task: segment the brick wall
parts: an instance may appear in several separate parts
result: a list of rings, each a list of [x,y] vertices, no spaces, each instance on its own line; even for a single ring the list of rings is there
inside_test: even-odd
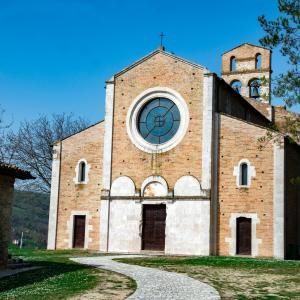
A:
[[[225,239],[231,237],[231,230],[229,225],[231,213],[251,213],[256,214],[260,221],[256,228],[257,239],[261,239],[262,241],[258,248],[258,256],[273,256],[273,245],[272,243],[273,237],[273,146],[270,142],[262,151],[258,151],[258,144],[257,139],[266,133],[265,129],[221,114],[220,123],[219,167],[218,179],[219,177],[219,191],[218,195],[219,207],[219,227],[218,249],[219,255],[229,255],[229,246]],[[256,176],[251,179],[251,186],[247,189],[237,187],[236,178],[233,174],[234,168],[243,159],[248,159],[255,168]]]
[[[284,126],[284,125],[286,122],[286,118],[293,119],[299,118],[299,114],[287,110],[282,106],[275,106],[274,109],[274,122],[280,126]]]
[[[104,133],[104,121],[85,130],[62,141],[62,150],[61,165],[60,184],[58,214],[57,241],[57,248],[69,248],[70,229],[68,225],[73,211],[85,211],[89,213],[88,223],[89,233],[89,238],[88,249],[99,250],[99,230],[100,202],[102,175],[103,137]],[[85,159],[90,166],[89,175],[89,180],[87,184],[75,184],[73,180],[75,176],[75,168],[79,159]]]
[[[249,81],[253,79],[260,79],[264,78],[268,80],[271,78],[271,50],[263,48],[248,44],[244,44],[231,50],[227,52],[222,55],[222,77],[229,85],[235,80],[239,80],[242,85],[241,90],[241,94],[246,97],[249,97]],[[261,91],[261,97],[264,102],[269,102],[270,86],[270,82],[262,82]],[[255,62],[256,54],[261,54],[261,68],[256,70],[255,66]],[[230,68],[230,63],[232,57],[236,57],[236,70],[231,72]]]
[[[246,71],[255,69],[255,56],[258,52],[262,55],[261,68],[263,70],[270,70],[271,64],[271,50],[267,49],[248,44],[244,44],[231,50],[222,55],[222,73],[230,72],[230,59],[233,55],[237,60],[236,68],[237,66],[237,71]],[[247,63],[241,63],[245,61]]]
[[[163,54],[164,53],[158,53],[140,64],[116,77],[115,82],[115,94],[112,161],[112,178],[113,180],[122,175],[130,176],[135,183],[137,188],[140,188],[142,183],[148,176],[154,175],[160,175],[165,178],[171,189],[173,188],[176,181],[181,176],[191,174],[200,180],[201,160],[201,152],[202,142],[201,138],[202,122],[202,100],[203,70],[195,66],[184,63],[180,60]],[[180,93],[187,103],[190,115],[189,128],[184,138],[179,145],[170,151],[159,154],[151,154],[143,152],[133,145],[128,136],[126,128],[126,119],[128,108],[136,97],[146,89],[157,86],[166,87],[173,89]]]
[[[10,241],[11,225],[11,217],[13,201],[14,178],[9,176],[0,175],[0,269],[3,268],[7,265],[8,251],[8,246]]]

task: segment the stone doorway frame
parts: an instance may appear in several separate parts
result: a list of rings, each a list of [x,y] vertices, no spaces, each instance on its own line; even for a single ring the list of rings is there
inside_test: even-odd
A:
[[[248,218],[251,219],[251,256],[254,257],[258,256],[259,252],[259,246],[262,242],[262,240],[261,239],[257,239],[256,232],[256,226],[260,223],[260,219],[259,219],[257,214],[255,213],[231,213],[230,216],[229,223],[229,227],[231,231],[231,236],[225,238],[225,242],[228,243],[228,255],[233,256],[237,255],[236,251],[237,241],[237,218],[242,217]]]

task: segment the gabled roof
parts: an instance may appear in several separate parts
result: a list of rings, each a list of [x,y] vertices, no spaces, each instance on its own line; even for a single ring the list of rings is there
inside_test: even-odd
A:
[[[191,66],[205,70],[209,71],[208,70],[206,67],[196,63],[190,61],[176,55],[172,53],[167,52],[163,49],[161,48],[159,48],[149,54],[138,60],[128,66],[115,74],[114,77],[117,77],[123,74],[129,70],[142,63],[159,53],[164,55],[178,60],[184,63],[191,65]]]
[[[85,128],[79,131],[69,135],[59,140],[54,141],[52,144],[52,146],[57,143],[61,141],[63,141],[69,138],[82,132],[91,128],[92,127],[97,125],[105,121],[103,120],[101,120],[97,122],[93,124],[92,124]]]
[[[3,175],[12,177],[24,180],[27,179],[35,179],[35,177],[31,175],[32,174],[28,171],[25,171],[21,169],[14,165],[10,164],[2,163],[0,161],[0,175]]]
[[[245,45],[253,46],[254,47],[260,48],[268,50],[272,52],[272,50],[268,48],[257,45],[256,45],[249,43],[244,43],[242,44],[241,44],[231,49],[226,51],[227,52],[222,53],[222,55],[227,54],[225,53],[231,52],[231,51],[236,49]]]

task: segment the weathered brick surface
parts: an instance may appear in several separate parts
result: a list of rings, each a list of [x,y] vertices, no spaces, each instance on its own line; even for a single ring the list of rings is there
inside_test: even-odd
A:
[[[259,53],[262,57],[261,69],[269,71],[271,66],[271,50],[248,44],[244,44],[231,50],[227,52],[222,55],[222,73],[230,72],[230,60],[232,56],[236,57],[237,61],[236,67],[237,71],[250,71],[255,69],[255,55]]]
[[[249,82],[254,79],[262,79],[261,95],[267,103],[269,100],[270,80],[268,83],[268,81],[271,77],[271,50],[247,44],[244,44],[227,52],[222,55],[222,78],[229,84],[236,80],[240,81],[242,85],[241,94],[246,97],[249,97]],[[256,54],[261,54],[261,68],[256,70],[255,66],[255,62]],[[236,57],[236,70],[231,72],[230,68],[230,62],[232,57]],[[263,80],[267,80],[266,82]]]
[[[10,241],[11,225],[11,217],[13,201],[14,179],[13,177],[2,175],[0,175],[0,269],[3,268],[7,265],[8,251],[8,245]]]
[[[244,97],[251,105],[263,115],[270,120],[272,112],[271,113],[272,106],[270,104],[257,100],[248,97]]]
[[[299,114],[292,112],[289,111],[284,108],[286,107],[280,106],[275,106],[274,109],[274,122],[278,124],[280,127],[280,125],[284,125],[286,122],[286,118],[292,119],[299,118]]]
[[[273,256],[273,170],[273,146],[271,142],[261,151],[258,150],[258,144],[257,139],[266,134],[266,130],[251,124],[223,115],[221,115],[221,120],[219,156],[219,170],[218,174],[219,180],[219,242],[218,249],[219,255],[229,255],[228,243],[224,241],[226,237],[231,237],[229,223],[231,213],[257,213],[260,222],[257,226],[257,238],[262,240],[258,253],[259,256]],[[256,172],[256,177],[252,178],[251,186],[247,189],[243,188],[238,188],[236,182],[236,176],[233,175],[234,167],[237,166],[241,159],[248,159],[255,168]]]
[[[100,202],[102,175],[103,138],[104,132],[104,121],[91,127],[62,141],[62,152],[61,163],[60,186],[59,197],[58,216],[57,239],[57,248],[68,248],[69,230],[67,223],[70,219],[72,211],[88,211],[91,218],[89,222],[90,229],[89,234],[90,241],[88,245],[89,249],[99,250]],[[89,180],[87,184],[75,184],[73,180],[75,176],[75,168],[79,159],[85,159],[90,166],[89,175]]]
[[[203,77],[205,70],[159,51],[142,62],[118,74],[115,78],[112,157],[112,181],[120,176],[129,176],[134,181],[136,188],[140,189],[143,182],[148,176],[159,175],[165,178],[171,191],[178,178],[185,175],[193,175],[201,182],[202,151]],[[273,205],[274,161],[273,144],[269,143],[260,151],[258,147],[258,138],[266,135],[266,129],[225,115],[221,115],[220,124],[218,187],[218,255],[229,255],[229,247],[225,239],[232,237],[229,225],[231,213],[250,213],[257,214],[260,221],[256,229],[257,239],[263,240],[258,249],[258,256],[273,256]],[[57,248],[69,248],[70,229],[67,225],[73,211],[87,211],[91,218],[88,224],[90,241],[87,248],[99,250],[99,237],[101,193],[104,123],[100,123],[62,141],[62,150],[57,233]],[[167,87],[179,92],[186,101],[190,116],[189,126],[185,136],[179,145],[165,153],[149,154],[138,149],[131,141],[127,133],[126,120],[128,110],[133,101],[139,94],[152,87]],[[270,72],[270,52],[261,48],[246,46],[232,50],[223,56],[223,72],[227,72],[230,57],[234,55],[239,56],[244,69],[239,69],[241,78],[246,82],[250,77],[256,75],[248,68],[253,68],[255,54],[259,52],[263,55],[262,68]],[[257,172],[248,189],[237,187],[233,171],[241,159],[248,159]],[[85,185],[76,185],[73,180],[75,176],[75,168],[79,160],[85,158],[91,167],[89,174],[89,182]],[[296,203],[299,197],[299,190],[288,186],[288,211],[297,211]],[[293,176],[293,166],[299,164],[299,156],[289,149],[287,167],[288,177]],[[251,99],[247,99],[255,108],[269,118],[270,105]],[[274,107],[275,121],[281,121],[290,113],[283,109]],[[294,243],[295,237],[300,231],[300,224],[297,232],[292,230],[287,236],[289,243]],[[294,213],[287,223],[288,229],[293,227],[296,217]],[[249,65],[244,64],[250,56]]]
[[[112,178],[113,180],[122,175],[130,176],[136,184],[136,188],[140,189],[142,182],[149,176],[154,175],[160,175],[165,178],[171,190],[179,177],[190,174],[201,180],[201,154],[202,142],[201,138],[202,124],[203,70],[161,53],[158,53],[147,60],[119,76],[115,80],[115,94],[114,117],[113,143],[112,166]],[[187,103],[190,115],[189,128],[184,138],[179,145],[166,153],[156,154],[148,154],[138,149],[131,141],[128,136],[126,128],[126,118],[128,109],[135,98],[146,89],[157,86],[166,87],[173,89],[180,93]]]
[[[293,119],[299,117],[299,114],[289,111],[283,106],[273,106],[267,103],[265,103],[261,101],[246,97],[244,97],[253,107],[266,117],[270,118],[272,113],[272,116],[272,121],[276,123],[277,125],[281,126],[285,124],[286,120],[286,118]],[[273,108],[273,112],[272,112],[272,108]]]

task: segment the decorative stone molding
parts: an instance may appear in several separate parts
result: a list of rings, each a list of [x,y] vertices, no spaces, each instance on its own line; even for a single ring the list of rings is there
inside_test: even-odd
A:
[[[103,165],[102,188],[108,190],[109,190],[111,186],[111,172],[112,150],[112,140],[113,124],[114,102],[114,91],[115,87],[113,79],[112,81],[106,81],[106,87],[105,110],[105,122],[104,124],[105,128],[104,132],[103,151]]]
[[[226,237],[224,242],[228,243],[229,249],[229,255],[232,256],[236,255],[237,237],[237,219],[241,217],[250,218],[251,220],[251,256],[254,257],[258,256],[259,252],[259,246],[262,242],[262,240],[261,239],[257,239],[256,234],[256,225],[260,223],[260,219],[259,219],[257,214],[253,213],[231,213],[230,219],[229,222],[229,226],[231,230],[231,237]]]
[[[247,159],[243,159],[241,160],[240,160],[237,166],[234,166],[233,175],[234,176],[236,176],[236,183],[237,187],[242,188],[249,188],[251,185],[251,179],[256,176],[256,171],[254,166],[251,166],[250,161]],[[244,164],[242,163],[246,163],[248,167],[247,169],[248,171],[247,177],[248,181],[248,184],[246,185],[242,185],[240,184],[241,178],[241,164]]]
[[[203,102],[202,107],[203,111],[202,130],[202,168],[201,183],[203,189],[211,189],[211,173],[212,151],[212,147],[213,125],[214,107],[213,102],[215,97],[213,92],[215,83],[214,84],[215,79],[215,75],[211,73],[207,73],[209,74],[204,74],[203,87]]]
[[[74,228],[74,217],[77,216],[86,216],[85,231],[84,249],[88,249],[88,246],[91,241],[92,243],[92,241],[89,237],[89,232],[93,230],[93,229],[92,225],[89,225],[90,221],[90,216],[88,211],[71,211],[71,214],[68,222],[67,223],[67,233],[68,237],[69,237],[67,241],[68,243],[68,248],[71,249],[73,248]]]
[[[113,181],[110,194],[112,196],[135,196],[135,185],[131,178],[130,178],[126,176],[123,176],[119,177]]]
[[[202,196],[206,194],[202,190],[199,181],[194,177],[189,175],[185,176],[183,176],[179,178],[175,184],[174,189],[174,196]]]
[[[88,164],[86,159],[82,158],[77,163],[77,164],[75,168],[75,177],[73,178],[73,182],[76,184],[87,184],[89,180],[89,171],[91,167],[92,166]],[[79,177],[80,165],[83,161],[85,164],[85,180],[83,181],[79,181]]]
[[[273,145],[274,153],[274,176],[273,183],[274,187],[273,198],[273,253],[274,257],[280,259],[284,259],[285,253],[285,205],[284,201],[285,193],[285,157],[284,140],[281,141]]]
[[[52,175],[51,178],[51,189],[50,200],[49,213],[48,234],[47,249],[53,250],[56,249],[56,241],[57,221],[57,217],[59,197],[59,193],[60,171],[60,166],[61,162],[60,159],[62,148],[61,142],[59,142],[53,145]]]
[[[143,196],[152,197],[164,197],[168,196],[168,187],[167,183],[163,177],[159,176],[150,176],[143,182],[141,188],[142,194]]]
[[[111,186],[112,157],[112,143],[113,127],[114,105],[114,96],[115,90],[114,77],[112,80],[106,82],[106,87],[105,110],[105,124],[103,147],[103,159],[102,190],[102,194],[107,194],[108,196]],[[105,200],[101,200],[100,217],[100,230],[99,228],[100,236],[100,251],[108,251],[108,240],[109,234],[108,232],[109,228],[108,224],[109,220],[109,207],[110,209],[109,201]]]
[[[188,108],[186,102],[180,94],[176,91],[166,87],[155,87],[146,90],[135,98],[128,111],[126,123],[128,136],[134,145],[141,150],[145,152],[151,153],[159,151],[160,152],[164,152],[168,151],[178,145],[184,137],[188,127],[189,121],[189,113]],[[180,113],[180,124],[178,129],[176,133],[173,138],[166,142],[158,145],[147,142],[140,134],[137,127],[137,119],[140,111],[143,106],[149,101],[158,97],[163,97],[172,100],[178,108]]]
[[[226,72],[222,72],[221,75],[226,75],[243,74],[250,74],[255,72],[256,73],[262,73],[269,72],[272,70],[269,68],[265,68],[263,69],[247,70],[230,71]],[[236,61],[240,61],[242,60],[238,60]]]
[[[249,61],[257,59],[254,57],[247,57],[239,58],[240,57],[236,58],[236,61],[241,61],[239,62],[245,61]]]

